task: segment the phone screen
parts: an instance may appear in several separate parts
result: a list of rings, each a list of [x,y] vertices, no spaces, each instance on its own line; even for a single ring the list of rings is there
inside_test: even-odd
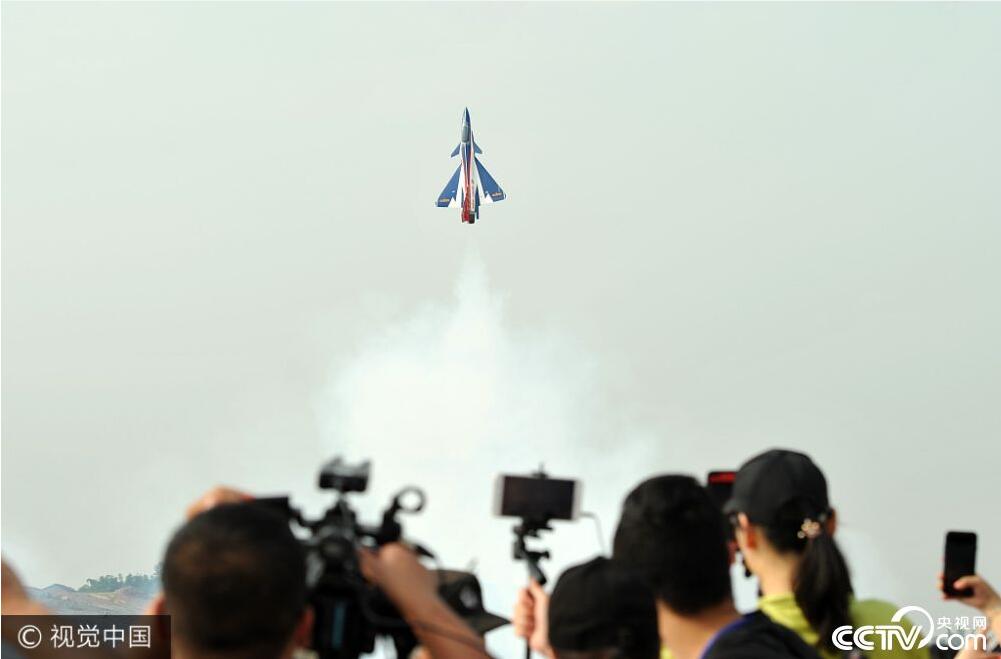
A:
[[[500,475],[498,483],[496,513],[501,516],[538,520],[572,520],[576,518],[579,495],[578,483],[574,480],[505,475]]]
[[[952,597],[967,597],[972,595],[972,588],[958,590],[953,587],[954,582],[959,578],[975,574],[975,561],[977,541],[976,533],[951,531],[946,534],[943,589],[945,594]]]

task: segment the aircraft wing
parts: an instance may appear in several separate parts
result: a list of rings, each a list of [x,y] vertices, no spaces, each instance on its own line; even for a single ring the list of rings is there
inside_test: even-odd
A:
[[[459,185],[459,180],[461,164],[456,170],[437,199],[437,207],[451,207],[456,205],[456,198]]]
[[[485,195],[484,202],[497,202],[506,198],[506,195],[500,187],[478,159],[475,159],[477,169],[482,187]]]

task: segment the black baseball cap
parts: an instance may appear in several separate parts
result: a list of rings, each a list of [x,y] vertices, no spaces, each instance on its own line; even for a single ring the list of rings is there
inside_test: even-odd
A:
[[[743,513],[754,523],[767,526],[778,522],[781,511],[792,505],[798,505],[804,516],[813,517],[823,515],[830,510],[826,478],[810,457],[802,453],[781,449],[772,449],[756,456],[744,463],[737,472],[731,497],[723,507],[726,514]]]
[[[643,582],[619,564],[603,557],[567,569],[560,577],[552,593],[549,605],[549,642],[556,651],[589,651],[610,648],[617,648],[622,656],[631,659],[658,659],[660,647],[654,594]]]
[[[509,623],[508,619],[486,611],[483,604],[481,586],[475,575],[469,572],[446,569],[439,569],[437,573],[439,580],[439,593],[444,601],[468,624],[480,635],[484,634]]]

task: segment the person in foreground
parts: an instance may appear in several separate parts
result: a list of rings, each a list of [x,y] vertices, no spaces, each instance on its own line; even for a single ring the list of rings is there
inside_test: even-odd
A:
[[[163,572],[163,593],[152,605],[153,612],[171,614],[174,658],[227,659],[286,659],[310,644],[314,612],[307,605],[305,557],[285,518],[262,506],[245,505],[251,496],[228,488],[215,488],[188,508],[189,521],[176,532],[165,553]],[[411,627],[421,646],[434,659],[463,659],[488,656],[482,639],[438,595],[436,578],[420,562],[415,552],[400,543],[391,543],[376,550],[360,550],[359,561],[363,575],[389,598]]]
[[[244,505],[252,497],[228,488],[215,488],[188,507],[188,521],[177,530],[165,550],[162,572],[163,591],[150,605],[146,613],[171,615],[171,656],[175,659],[288,659],[311,644],[313,613],[307,602],[305,557],[285,518],[263,506]],[[362,550],[358,557],[364,577],[383,592],[409,623],[422,647],[435,659],[467,659],[487,656],[482,638],[460,619],[438,595],[436,577],[420,563],[415,552],[398,542],[375,550]],[[3,615],[48,614],[45,607],[31,600],[14,571],[3,562]],[[100,650],[73,654],[98,659],[117,654]],[[53,651],[43,656],[65,656],[65,651]],[[4,640],[8,642],[8,628],[4,626]]]
[[[816,659],[818,654],[793,632],[773,622],[759,611],[742,616],[735,608],[732,596],[730,576],[731,557],[726,538],[724,520],[718,507],[703,486],[690,476],[666,475],[645,480],[626,497],[614,542],[614,559],[634,571],[652,588],[655,597],[661,643],[673,659]]]
[[[899,607],[881,600],[855,600],[848,566],[834,538],[837,527],[837,516],[828,499],[827,481],[820,469],[804,453],[775,449],[754,456],[737,471],[732,497],[724,508],[735,528],[736,540],[746,568],[758,578],[762,596],[759,601],[760,610],[773,620],[793,630],[828,659],[840,657],[844,653],[833,645],[832,634],[839,626],[887,625]],[[871,659],[928,659],[928,648],[905,649],[901,645],[885,650],[878,645],[865,653]],[[912,625],[906,618],[899,623],[909,631]]]
[[[693,477],[666,475],[649,479],[636,487],[626,498],[614,543],[614,562],[636,576],[653,593],[662,659],[819,659],[819,655],[793,632],[773,623],[760,612],[742,616],[735,608],[732,597],[729,570],[731,555],[726,539],[724,518],[707,491]],[[516,634],[528,640],[533,649],[546,653],[553,635],[547,625],[554,616],[545,614],[552,602],[540,585],[533,582],[520,592],[513,619]],[[579,599],[599,608],[604,605],[602,598],[583,593]]]
[[[312,611],[307,605],[305,556],[287,524],[278,514],[264,508],[240,503],[225,503],[195,515],[174,534],[165,551],[162,570],[163,591],[151,604],[151,613],[171,615],[172,651],[173,657],[239,657],[249,659],[274,659],[291,657],[296,648],[308,646],[312,627]]]
[[[546,619],[539,627],[548,630],[545,638],[538,638],[536,650],[555,659],[657,659],[660,647],[653,594],[642,581],[607,558],[600,557],[570,568],[562,573],[548,602]]]

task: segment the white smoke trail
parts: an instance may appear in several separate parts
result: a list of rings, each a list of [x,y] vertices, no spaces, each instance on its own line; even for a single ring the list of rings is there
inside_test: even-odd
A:
[[[667,442],[635,431],[612,392],[603,385],[600,364],[569,336],[536,328],[513,327],[506,317],[503,296],[491,289],[484,263],[475,253],[467,258],[448,302],[425,305],[409,318],[370,335],[338,370],[322,402],[330,452],[375,461],[370,492],[358,500],[360,510],[372,521],[394,490],[412,482],[424,488],[430,499],[426,511],[404,521],[409,536],[431,547],[446,566],[462,568],[475,561],[489,609],[507,616],[526,571],[511,559],[511,521],[492,517],[493,480],[498,473],[527,473],[543,463],[551,474],[580,478],[584,484],[583,507],[599,514],[608,546],[624,493],[650,473],[692,472],[692,465],[716,460],[713,447],[690,442]],[[564,567],[601,552],[591,521],[558,525],[541,543],[554,552],[546,571],[554,579]],[[872,576],[879,571],[871,541],[851,532],[844,534],[859,583],[895,588]],[[733,570],[736,599],[742,611],[756,608],[757,584],[737,566]],[[487,637],[492,650],[500,656],[519,656],[521,649],[509,630],[498,630]]]
[[[411,318],[372,336],[338,371],[324,401],[333,452],[374,459],[373,485],[361,504],[362,511],[372,516],[396,488],[412,482],[426,489],[430,502],[425,512],[406,521],[408,534],[433,548],[447,566],[464,567],[475,560],[489,609],[508,616],[516,588],[525,580],[524,568],[511,560],[511,521],[492,517],[493,478],[500,472],[528,473],[542,462],[553,475],[580,477],[585,483],[583,506],[600,514],[606,534],[613,528],[621,499],[628,487],[655,468],[642,448],[655,444],[628,437],[601,386],[595,362],[568,337],[544,331],[511,327],[505,318],[503,297],[491,291],[484,265],[478,256],[470,256],[462,268],[450,303],[425,306]],[[591,521],[560,525],[544,542],[554,553],[548,572],[555,577],[563,566],[601,552]],[[504,656],[515,656],[518,650],[509,630],[491,633],[490,646]]]

